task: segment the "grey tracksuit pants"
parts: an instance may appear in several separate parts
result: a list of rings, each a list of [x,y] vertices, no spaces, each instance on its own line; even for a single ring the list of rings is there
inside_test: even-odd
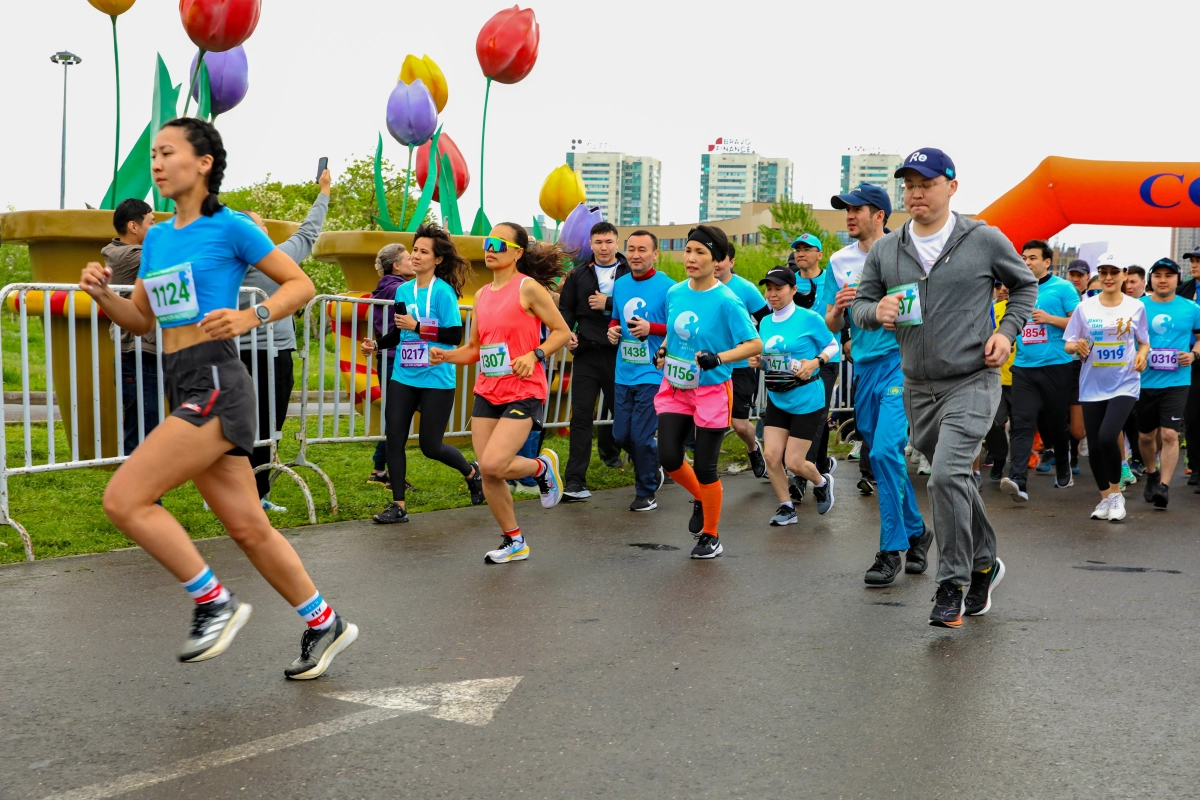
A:
[[[936,582],[969,587],[972,571],[982,571],[992,566],[996,557],[996,538],[972,475],[972,463],[993,422],[1001,394],[1000,376],[996,371],[981,371],[950,387],[939,386],[936,394],[927,386],[906,379],[904,397],[913,446],[930,460],[932,472],[927,485],[939,555]]]

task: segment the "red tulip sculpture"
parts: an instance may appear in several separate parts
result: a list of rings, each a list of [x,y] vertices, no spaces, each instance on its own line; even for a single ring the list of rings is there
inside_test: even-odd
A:
[[[438,146],[438,173],[432,177],[435,182],[433,201],[440,201],[440,177],[442,157],[448,157],[452,168],[456,198],[461,198],[468,186],[470,180],[468,167],[459,149],[448,134],[442,133]],[[416,176],[418,184],[424,187],[429,176],[429,154],[431,143],[427,141],[417,149]]]
[[[540,29],[533,10],[514,6],[497,13],[484,24],[477,38],[476,52],[483,73],[487,79],[481,140],[480,207],[472,227],[472,235],[487,235],[490,225],[484,212],[484,145],[486,137],[487,106],[492,82],[511,84],[519,82],[530,73],[536,62],[540,40]]]
[[[258,23],[261,11],[261,0],[179,0],[179,11],[183,26],[190,39],[200,50],[184,110],[185,117],[205,52],[225,52],[243,44],[253,33]]]

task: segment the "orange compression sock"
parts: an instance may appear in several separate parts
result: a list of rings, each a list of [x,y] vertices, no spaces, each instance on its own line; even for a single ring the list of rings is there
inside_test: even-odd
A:
[[[723,486],[719,479],[717,482],[699,485],[699,498],[702,502],[704,519],[703,532],[717,538],[723,497]]]
[[[703,500],[701,493],[702,489],[693,469],[692,465],[684,461],[678,470],[667,472],[673,480],[689,492],[694,498]]]

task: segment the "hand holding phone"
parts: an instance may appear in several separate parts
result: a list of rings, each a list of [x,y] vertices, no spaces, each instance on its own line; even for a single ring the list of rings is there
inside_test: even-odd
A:
[[[321,177],[328,167],[328,157],[320,157],[318,164],[318,168],[316,178],[316,182],[320,181]]]

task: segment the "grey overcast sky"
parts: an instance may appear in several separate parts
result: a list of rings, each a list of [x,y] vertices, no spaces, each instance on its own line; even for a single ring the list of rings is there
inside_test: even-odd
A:
[[[1187,3],[1144,0],[1135,4],[1073,0],[981,2],[708,2],[538,0],[533,6],[542,29],[539,63],[521,84],[493,86],[489,117],[486,205],[491,220],[530,221],[545,174],[562,163],[573,137],[608,143],[610,149],[656,157],[663,162],[662,221],[691,222],[698,216],[699,156],[717,136],[750,138],[757,152],[795,161],[795,195],[823,208],[838,189],[840,156],[857,145],[905,153],[923,145],[941,147],[955,159],[962,179],[954,208],[975,213],[1024,177],[1047,155],[1116,160],[1200,160],[1192,123],[1194,60],[1186,37],[1198,13]],[[407,151],[385,134],[384,109],[405,54],[428,54],[444,68],[451,96],[441,119],[471,165],[471,185],[460,206],[466,220],[477,210],[480,117],[485,84],[473,50],[479,27],[504,4],[498,0],[409,3],[356,0],[264,0],[260,26],[247,44],[252,88],[241,106],[218,120],[230,154],[226,189],[249,184],[269,174],[288,182],[311,179],[318,156],[328,155],[335,171],[353,155],[370,155],[382,130],[387,158],[403,164]],[[0,207],[55,208],[58,202],[62,69],[49,62],[51,53],[67,48],[84,58],[70,73],[67,206],[98,205],[110,177],[113,127],[113,64],[109,20],[83,0],[0,0],[0,80],[4,81]],[[195,49],[182,29],[175,0],[140,0],[121,19],[123,156],[149,119],[155,52],[161,52],[176,82],[182,82]],[[1106,239],[1124,261],[1146,263],[1168,253],[1169,230],[1073,225],[1058,237],[1069,244]]]

